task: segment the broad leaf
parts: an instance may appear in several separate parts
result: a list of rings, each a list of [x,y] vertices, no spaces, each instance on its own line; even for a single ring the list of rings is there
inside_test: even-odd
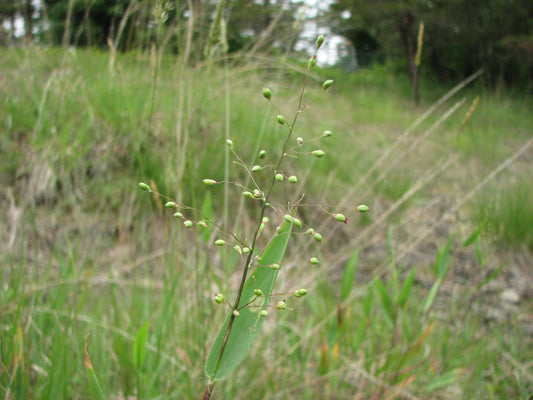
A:
[[[235,318],[224,348],[224,343],[230,321],[233,313],[230,312],[216,338],[208,357],[205,369],[205,373],[212,381],[221,380],[229,376],[245,357],[260,332],[264,319],[260,314],[261,310],[267,309],[278,272],[279,270],[269,267],[274,264],[281,264],[285,253],[292,228],[292,223],[285,222],[266,248],[257,267],[247,280],[243,289],[243,293],[239,302],[239,308],[249,304],[244,308],[239,310],[240,315]],[[261,289],[265,297],[255,298],[254,289]]]

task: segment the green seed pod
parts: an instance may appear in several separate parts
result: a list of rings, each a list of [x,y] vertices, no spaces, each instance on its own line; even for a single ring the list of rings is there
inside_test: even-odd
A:
[[[361,212],[365,212],[369,211],[369,207],[365,205],[358,205],[356,208],[357,211]]]
[[[303,144],[304,140],[302,137],[297,137],[296,140],[298,145],[301,146]]]
[[[315,265],[319,264],[319,260],[315,257],[313,257],[309,259],[308,262],[314,265]]]
[[[297,177],[293,175],[289,177],[288,180],[289,182],[294,184],[295,183],[296,183],[298,179],[297,178]]]
[[[254,291],[254,295],[258,297],[260,297],[264,295],[262,290],[258,288],[257,287]]]
[[[316,66],[316,55],[315,55],[311,57],[308,62],[308,69],[310,70]]]
[[[290,215],[286,214],[285,216],[284,214],[284,219],[288,222],[293,222],[293,217]]]
[[[302,288],[294,291],[293,294],[295,297],[300,298],[306,295],[309,292],[306,289]]]
[[[262,167],[258,165],[254,165],[251,170],[253,172],[258,172],[262,170]]]
[[[206,222],[206,221],[201,220],[203,221],[198,221],[197,225],[203,228],[207,228],[208,226]]]
[[[225,240],[221,239],[216,240],[214,243],[216,244],[214,245],[220,246],[224,246],[226,244]]]
[[[287,308],[287,304],[286,301],[282,300],[283,301],[278,301],[276,305],[276,308],[279,310],[283,310]]]
[[[308,228],[310,229],[307,229],[305,233],[313,235],[315,232],[316,231],[312,228]]]
[[[275,177],[276,181],[281,182],[285,179],[284,178],[282,174],[280,173],[276,174]]]
[[[167,208],[176,208],[179,206],[174,202],[170,201],[165,204],[166,209]]]
[[[277,117],[276,117],[279,124],[284,125],[286,122],[285,118],[281,115],[277,115]]]
[[[254,196],[251,192],[247,191],[243,191],[245,192],[242,192],[242,195],[247,198],[252,198],[250,199],[254,198]]]
[[[264,159],[266,156],[266,152],[265,150],[261,150],[258,155],[259,159]]]
[[[337,221],[345,223],[347,222],[347,218],[342,214],[338,213],[339,214],[334,214],[334,217]]]
[[[242,251],[239,245],[236,245],[232,248],[240,254],[242,254]]]
[[[245,254],[251,253],[250,252],[250,248],[248,247],[243,247],[242,249],[242,253]]]
[[[269,218],[267,217],[263,217],[262,222],[265,224],[269,222]]]
[[[302,223],[301,220],[300,220],[297,218],[293,218],[293,221],[294,225],[300,228],[302,227]]]
[[[186,228],[191,228],[193,226],[193,222],[189,220],[185,220],[187,221],[183,221],[185,222],[183,223]]]
[[[151,190],[150,186],[145,183],[142,182],[137,185],[143,190],[147,191],[151,191]]]
[[[178,219],[184,219],[184,215],[182,213],[178,212],[176,212],[175,214],[174,212],[174,217]]]
[[[269,266],[273,269],[278,270],[281,268],[280,265],[281,264],[272,264]]]
[[[258,232],[261,233],[263,232],[265,228],[265,224],[262,222],[260,225]]]
[[[258,189],[254,189],[253,193],[253,197],[256,198],[262,198],[262,194]]]
[[[233,314],[235,317],[239,317],[240,316],[240,312],[237,310],[233,310]]]
[[[322,150],[314,150],[316,151],[312,151],[312,153],[315,157],[320,158],[322,158],[326,153]]]
[[[264,98],[270,101],[272,97],[272,93],[271,90],[265,87],[262,92]]]
[[[325,90],[329,88],[334,82],[333,80],[326,80],[322,85],[322,90]]]
[[[325,39],[323,35],[319,35],[316,41],[316,50],[317,50],[321,47],[324,42]]]
[[[323,238],[322,235],[316,232],[313,235],[314,239],[318,242],[322,242]]]
[[[220,293],[219,293],[214,297],[214,301],[218,304],[220,304],[224,303],[225,299],[224,295]]]
[[[228,140],[230,139],[226,140],[226,142],[227,146],[231,149],[233,149],[233,144],[232,140]]]
[[[215,180],[211,179],[204,179],[203,182],[205,185],[210,186],[215,185],[217,182]]]
[[[261,310],[260,312],[260,316],[262,317],[266,317],[268,315],[268,311],[266,310]]]
[[[322,136],[325,137],[330,137],[332,134],[333,133],[329,130],[325,130],[327,131],[324,131]]]

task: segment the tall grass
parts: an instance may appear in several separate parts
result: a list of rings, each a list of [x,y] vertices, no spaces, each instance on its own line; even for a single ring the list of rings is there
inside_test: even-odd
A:
[[[214,330],[224,318],[211,303],[212,295],[235,286],[235,259],[212,248],[206,235],[186,235],[160,212],[161,199],[141,197],[133,190],[139,180],[152,180],[161,192],[181,191],[184,201],[223,214],[222,191],[215,189],[209,202],[202,178],[224,179],[225,118],[229,117],[232,138],[247,155],[276,147],[275,122],[267,121],[260,89],[272,79],[287,105],[294,104],[295,82],[278,78],[276,62],[239,63],[229,68],[177,68],[174,59],[162,57],[151,131],[148,124],[153,81],[146,55],[118,55],[114,77],[108,70],[108,54],[95,51],[2,50],[0,55],[1,81],[1,222],[0,390],[3,398],[78,399],[90,397],[84,369],[84,343],[89,332],[89,356],[104,392],[115,398],[201,398],[205,382],[203,366]],[[304,190],[325,205],[340,200],[369,203],[373,209],[364,224],[350,220],[342,229],[327,224],[310,208],[305,217],[329,232],[328,250],[310,248],[297,239],[290,251],[295,264],[312,252],[323,261],[303,274],[290,266],[280,281],[280,291],[298,281],[309,285],[312,294],[295,312],[276,316],[276,322],[266,325],[258,347],[253,349],[239,375],[220,386],[219,398],[393,398],[528,398],[533,390],[528,364],[531,357],[531,340],[520,319],[525,310],[508,312],[503,321],[489,319],[492,297],[483,283],[509,256],[482,244],[487,253],[483,266],[475,259],[475,248],[457,246],[479,226],[477,216],[490,218],[494,236],[505,238],[506,225],[516,232],[505,239],[519,248],[528,234],[521,232],[528,214],[527,170],[530,166],[528,147],[496,175],[490,172],[525,145],[532,117],[526,111],[530,100],[494,96],[466,88],[414,127],[421,111],[413,109],[388,72],[369,71],[348,77],[339,74],[327,102],[320,103],[316,92],[309,91],[309,109],[301,121],[300,136],[331,129],[334,135],[322,164],[298,160],[309,173],[300,180]],[[422,308],[437,277],[435,268],[438,252],[449,254],[449,271],[426,314]],[[149,320],[144,362],[134,362],[133,350],[136,337]],[[459,136],[457,132],[474,98],[480,94],[480,104]],[[179,111],[189,138],[186,146],[175,139]],[[397,140],[396,148],[366,179],[361,178]],[[402,288],[409,284],[410,270],[415,277],[406,300],[399,301]],[[465,96],[466,100],[445,121],[438,120]],[[344,271],[353,271],[349,294],[343,295],[342,282],[350,282]],[[347,263],[357,248],[359,252],[356,271]],[[230,112],[226,112],[226,75],[229,84]],[[457,279],[469,269],[468,283]],[[450,247],[445,247],[452,233],[458,234]],[[514,176],[525,176],[502,190]],[[486,184],[468,196],[485,177]],[[321,125],[323,120],[333,122],[333,127]],[[240,218],[247,225],[246,212]]]

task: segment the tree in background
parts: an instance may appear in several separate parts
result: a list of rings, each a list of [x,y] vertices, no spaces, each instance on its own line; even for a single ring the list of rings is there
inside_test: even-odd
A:
[[[358,53],[362,50],[369,62],[386,59],[407,67],[412,80],[414,79],[417,29],[421,21],[425,23],[423,65],[441,79],[460,79],[482,68],[485,72],[485,85],[492,88],[499,84],[527,86],[531,89],[533,68],[533,2],[529,0],[402,0],[337,0],[332,3],[330,20],[334,30],[350,40]],[[360,60],[361,66],[367,63]],[[365,49],[371,53],[365,55]]]
[[[415,102],[419,102],[418,69],[415,60],[417,49],[417,34],[424,8],[427,8],[427,1],[417,0],[396,1],[392,0],[337,0],[331,4],[331,11],[338,16],[337,21],[334,25],[334,30],[341,35],[346,37],[351,42],[358,57],[358,65],[369,65],[376,61],[382,62],[386,58],[397,60],[402,60],[407,63],[410,78]]]
[[[32,0],[0,0],[0,23],[7,22],[8,28],[7,29],[0,24],[0,29],[2,33],[0,37],[0,43],[2,42],[7,43],[15,40],[15,22],[17,18],[21,18],[24,22],[24,39],[31,42],[33,30],[35,7]]]

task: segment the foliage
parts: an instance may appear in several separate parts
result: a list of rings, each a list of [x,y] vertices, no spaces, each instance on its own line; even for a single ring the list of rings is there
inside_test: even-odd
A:
[[[1,240],[0,335],[1,366],[0,389],[3,398],[74,399],[98,398],[101,389],[112,398],[199,399],[199,383],[206,383],[203,369],[214,334],[212,327],[222,325],[226,316],[211,301],[217,290],[228,294],[236,287],[236,257],[232,249],[213,247],[209,230],[185,231],[159,215],[162,199],[131,192],[137,180],[152,176],[160,192],[181,192],[183,200],[210,216],[223,214],[222,187],[205,187],[202,178],[224,179],[223,164],[225,82],[228,78],[231,137],[247,155],[277,148],[279,125],[259,94],[267,81],[284,109],[294,103],[295,81],[278,78],[275,61],[231,65],[227,72],[215,63],[205,68],[176,68],[176,59],[163,55],[152,129],[148,128],[152,79],[150,59],[142,54],[117,54],[115,74],[108,69],[109,53],[80,49],[71,52],[33,47],[0,50],[4,113],[0,113]],[[474,210],[488,203],[521,170],[529,171],[531,160],[524,156],[472,204],[463,202],[468,191],[531,136],[531,98],[469,89],[460,92],[469,100],[430,137],[423,137],[451,104],[443,103],[419,125],[420,113],[408,106],[408,82],[384,67],[348,75],[329,69],[336,82],[325,102],[318,86],[308,92],[309,110],[300,121],[304,139],[327,128],[334,132],[323,159],[297,160],[310,174],[298,178],[307,195],[327,204],[342,196],[375,204],[364,225],[351,219],[345,224],[329,218],[323,231],[326,250],[316,248],[320,262],[305,269],[287,267],[278,281],[280,291],[302,284],[311,290],[294,312],[272,313],[261,331],[261,345],[253,347],[236,375],[218,386],[214,397],[233,399],[401,398],[529,398],[533,390],[527,367],[533,346],[521,319],[531,302],[526,297],[497,320],[500,300],[495,292],[513,271],[503,262],[514,256],[529,260],[517,235],[510,246],[493,247],[492,223],[478,224]],[[432,168],[448,157],[454,160],[404,207],[394,209],[394,220],[377,221]],[[292,236],[286,260],[302,262],[309,236],[296,234]],[[228,203],[237,220],[248,225],[255,209],[247,199]],[[177,143],[176,126],[180,109],[191,133],[186,143]],[[399,144],[365,181],[365,174],[400,137]],[[94,373],[83,368],[85,338],[91,332],[88,352]],[[414,233],[436,227],[413,252]],[[177,188],[177,165],[183,161],[188,175]],[[177,108],[180,77],[184,80],[185,103]],[[459,133],[473,99],[479,97],[479,104]],[[435,84],[430,94],[436,100],[449,89]],[[529,205],[509,202],[520,216]],[[397,171],[410,171],[409,179],[398,180]],[[319,214],[301,207],[309,221]],[[397,233],[386,236],[392,223]],[[384,190],[377,179],[395,190]],[[528,174],[518,183],[527,186]]]
[[[423,67],[443,79],[461,79],[480,69],[485,70],[485,83],[489,88],[501,83],[513,85],[531,85],[530,71],[533,66],[532,40],[533,28],[533,4],[527,0],[509,2],[504,0],[476,1],[449,0],[435,1],[413,0],[400,2],[388,0],[371,1],[363,0],[337,0],[331,6],[333,15],[330,19],[335,30],[349,39],[357,51],[362,50],[363,63],[383,59],[383,52],[389,59],[407,61],[409,55],[408,42],[415,40],[418,24],[423,21],[426,29],[424,38]]]

